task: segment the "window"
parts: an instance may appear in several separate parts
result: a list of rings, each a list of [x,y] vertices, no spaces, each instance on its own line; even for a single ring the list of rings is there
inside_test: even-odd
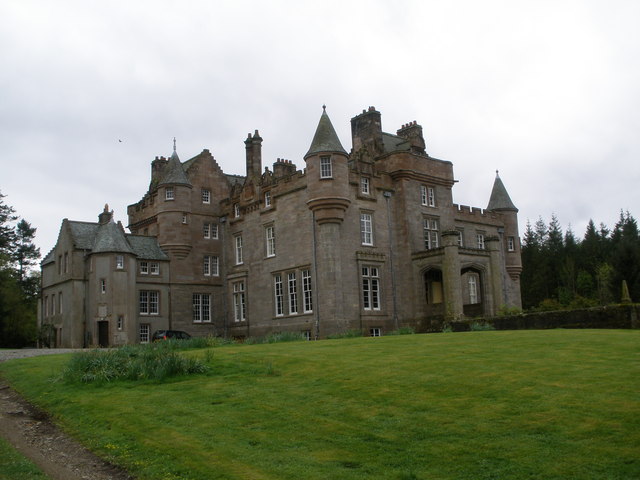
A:
[[[234,216],[235,218],[240,217],[240,206],[237,202],[233,207],[234,209]]]
[[[242,236],[239,235],[235,237],[235,255],[236,265],[239,265],[243,263],[243,245]]]
[[[123,315],[119,315],[117,319],[117,330],[122,331],[124,327],[124,317]]]
[[[65,252],[64,257],[64,272],[67,273],[68,273],[69,269],[69,256],[68,252]]]
[[[457,243],[459,247],[463,247],[463,231],[459,230],[458,229],[458,234]]]
[[[211,237],[211,224],[207,222],[204,222],[203,225],[203,237],[206,239],[210,239]]]
[[[377,327],[373,327],[375,328],[370,328],[370,336],[375,337],[380,337],[381,335],[381,328]]]
[[[244,321],[246,317],[246,308],[245,289],[245,285],[244,281],[233,283],[233,293],[234,315],[234,320],[237,322]]]
[[[332,178],[332,168],[331,157],[327,156],[322,156],[320,159],[320,178]]]
[[[159,291],[151,291],[141,290],[139,294],[139,313],[142,315],[158,315],[159,311]]]
[[[201,193],[202,203],[206,204],[210,204],[210,190],[208,189],[202,189]]]
[[[443,293],[442,272],[439,270],[432,269],[434,270],[429,270],[424,274],[425,296],[427,304],[434,305],[443,303]]]
[[[304,338],[306,341],[310,341],[311,339],[311,332],[308,330],[301,332],[303,334]]]
[[[509,253],[510,252],[514,252],[515,250],[515,239],[513,236],[509,236],[507,239],[507,244]]]
[[[271,206],[272,204],[271,196],[271,192],[269,191],[268,191],[264,193],[264,200],[265,208],[267,208]]]
[[[282,275],[277,273],[274,277],[274,283],[275,305],[275,312],[276,316],[280,316],[284,315],[284,295],[282,279]]]
[[[363,245],[373,245],[372,220],[372,215],[368,213],[361,213],[360,217],[361,233],[361,241]]]
[[[203,274],[206,276],[219,276],[219,258],[216,256],[205,255],[203,263]]]
[[[140,324],[139,331],[140,343],[149,343],[150,335],[150,324]]]
[[[56,301],[55,293],[51,295],[51,314],[54,315],[56,314],[56,304],[55,299]]]
[[[172,187],[166,187],[165,190],[165,200],[167,201],[174,200],[174,188]]]
[[[123,269],[124,267],[124,256],[122,255],[116,255],[116,268],[119,269]]]
[[[275,233],[274,226],[268,226],[265,228],[266,242],[266,253],[267,257],[271,257],[275,256]]]
[[[196,323],[211,322],[211,313],[210,309],[211,303],[211,298],[210,294],[194,293],[192,297],[193,313],[193,322]]]
[[[148,262],[144,261],[141,261],[139,265],[140,269],[140,274],[141,274],[145,275],[149,273],[149,267]]]
[[[311,286],[311,279],[310,270],[303,270],[302,273],[303,297],[303,308],[304,313],[309,313],[313,311],[312,291]]]
[[[484,234],[480,233],[479,232],[476,236],[477,244],[477,248],[480,249],[485,249],[485,241]]]
[[[370,191],[370,185],[369,178],[367,177],[361,177],[360,181],[361,193],[367,195],[369,195]]]
[[[218,239],[218,225],[212,223],[211,226],[211,238],[214,239]]]
[[[362,275],[363,308],[366,310],[380,310],[380,294],[379,271],[377,267],[365,266],[361,269]]]
[[[435,191],[434,187],[429,187],[421,185],[420,189],[421,193],[421,204],[425,206],[435,207]]]
[[[63,258],[62,255],[59,255],[58,258],[58,273],[59,275],[62,274],[62,270],[63,266],[62,259]]]
[[[102,294],[105,294],[106,292],[106,279],[101,279],[100,282],[100,290]]]
[[[425,249],[433,249],[438,248],[439,244],[438,229],[438,223],[437,219],[424,218],[423,221],[424,237]]]
[[[469,275],[468,279],[469,295],[469,303],[471,304],[475,304],[479,303],[478,301],[477,278],[476,276],[472,274],[473,275]]]
[[[159,275],[159,263],[157,262],[151,262],[149,265],[151,275]]]
[[[63,296],[62,292],[59,292],[58,295],[58,313],[61,314],[63,313],[63,302],[62,300]]]
[[[49,315],[48,306],[49,298],[46,294],[44,297],[43,304],[43,311],[44,317],[48,317]]]
[[[182,222],[183,224],[187,224],[188,222],[188,215],[187,213],[183,213],[182,216]]]
[[[288,283],[289,305],[289,314],[293,315],[298,313],[297,298],[297,277],[295,272],[289,272],[288,275]]]

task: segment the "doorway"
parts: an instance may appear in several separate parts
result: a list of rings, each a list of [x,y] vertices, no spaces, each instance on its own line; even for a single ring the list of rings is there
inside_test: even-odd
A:
[[[105,348],[109,346],[109,321],[98,321],[98,343],[100,347],[105,347]]]

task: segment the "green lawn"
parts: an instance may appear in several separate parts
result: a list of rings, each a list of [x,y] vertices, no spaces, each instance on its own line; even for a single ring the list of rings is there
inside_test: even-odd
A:
[[[0,371],[11,383],[45,409],[95,451],[124,466],[141,479],[524,479],[640,479],[640,330],[551,330],[547,331],[505,331],[396,336],[257,345],[215,347],[210,373],[159,383],[118,382],[107,386],[71,385],[55,380],[69,356],[40,357],[0,364]],[[205,357],[201,350],[186,353]]]

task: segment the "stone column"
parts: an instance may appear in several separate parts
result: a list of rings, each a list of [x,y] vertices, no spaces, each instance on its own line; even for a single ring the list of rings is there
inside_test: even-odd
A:
[[[490,254],[490,273],[491,297],[493,301],[493,305],[491,309],[491,314],[496,315],[501,306],[505,305],[506,301],[504,295],[504,283],[500,250],[500,238],[495,236],[485,238],[485,244]]]
[[[445,308],[445,320],[450,321],[457,320],[463,316],[463,309],[460,272],[459,247],[458,243],[459,233],[456,231],[444,231],[442,234],[442,242],[444,249],[444,254],[442,271]]]

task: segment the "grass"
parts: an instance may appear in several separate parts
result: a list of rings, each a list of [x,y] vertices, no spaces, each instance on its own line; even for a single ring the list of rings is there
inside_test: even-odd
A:
[[[6,441],[0,437],[0,480],[45,480],[50,479],[40,469],[23,456]]]
[[[18,360],[0,364],[0,372],[18,389],[52,414],[63,426],[96,451],[128,469],[141,480],[270,479],[524,479],[640,479],[640,331],[604,330],[548,330],[467,332],[445,335],[412,335],[255,345],[229,345],[215,349],[215,356],[208,356],[208,374],[179,377],[166,383],[119,381],[99,385],[56,382],[70,358],[62,355]],[[203,356],[198,350],[183,355]]]

